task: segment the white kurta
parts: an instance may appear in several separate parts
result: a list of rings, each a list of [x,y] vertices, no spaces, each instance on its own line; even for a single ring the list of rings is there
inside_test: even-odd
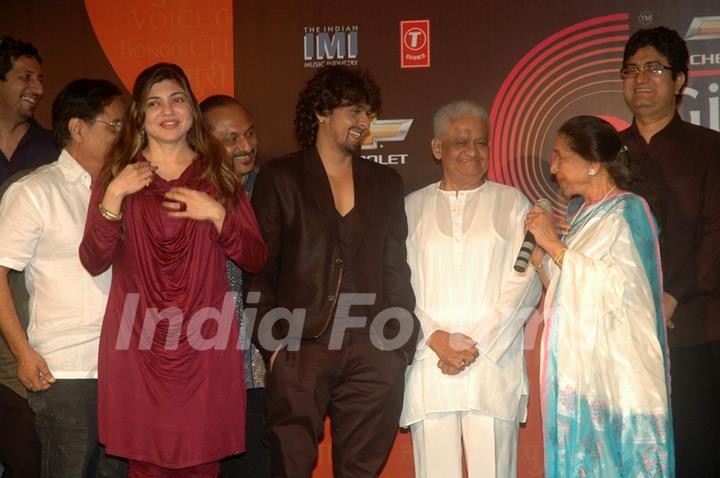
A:
[[[525,421],[528,385],[523,352],[523,327],[539,300],[541,285],[533,270],[521,275],[512,269],[524,235],[523,223],[530,206],[526,198],[514,188],[486,181],[476,190],[453,192],[441,191],[437,182],[407,196],[406,203],[409,231],[407,245],[412,284],[417,300],[416,313],[421,323],[422,333],[415,360],[407,372],[404,404],[400,425],[407,426],[425,418],[428,413],[469,410],[507,421]],[[437,366],[438,356],[426,345],[426,339],[436,330],[464,333],[478,342],[479,358],[458,375],[444,375]]]

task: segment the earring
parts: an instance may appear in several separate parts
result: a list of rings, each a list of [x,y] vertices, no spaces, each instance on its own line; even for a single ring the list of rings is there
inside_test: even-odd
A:
[[[594,176],[596,174],[596,170],[592,169],[591,168],[588,172],[589,177],[590,176]]]
[[[324,119],[319,119],[319,124],[322,125],[326,122],[325,121]]]
[[[145,133],[144,128],[141,127],[138,132],[141,140],[143,140],[145,135]]]

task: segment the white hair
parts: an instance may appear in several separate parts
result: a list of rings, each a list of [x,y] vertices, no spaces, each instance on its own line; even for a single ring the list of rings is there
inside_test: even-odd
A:
[[[448,133],[450,122],[460,117],[468,116],[478,118],[489,127],[488,122],[488,116],[484,107],[473,101],[469,100],[462,100],[449,103],[444,105],[438,109],[433,118],[434,137],[441,138]]]

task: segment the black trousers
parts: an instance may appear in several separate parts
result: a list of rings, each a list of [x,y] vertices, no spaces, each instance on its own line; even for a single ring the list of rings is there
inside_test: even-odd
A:
[[[267,478],[269,474],[270,456],[269,446],[263,438],[263,430],[265,425],[264,410],[265,389],[261,388],[247,390],[246,440],[246,453],[229,457],[221,461],[221,478]]]
[[[11,389],[0,384],[0,462],[5,468],[3,478],[40,478],[40,442],[34,428],[34,415],[26,399],[20,396]]]
[[[676,478],[714,478],[720,476],[720,342],[712,342],[695,347],[679,347],[670,349],[671,369],[671,395],[676,454]]]
[[[378,477],[392,447],[402,407],[404,384],[404,372],[408,362],[401,351],[383,351],[376,348],[367,335],[347,333],[339,350],[330,350],[325,340],[303,340],[298,351],[280,350],[268,375],[266,405],[267,435],[271,448],[271,477],[310,478],[317,457],[319,440],[323,431],[325,416],[329,414],[331,421],[333,470],[335,478]]]

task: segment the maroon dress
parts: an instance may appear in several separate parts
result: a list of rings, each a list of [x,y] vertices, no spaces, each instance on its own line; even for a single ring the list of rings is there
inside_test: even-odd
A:
[[[98,413],[100,441],[105,444],[108,453],[169,468],[183,468],[216,461],[225,456],[244,451],[245,393],[242,352],[234,315],[234,302],[228,292],[225,261],[227,256],[246,271],[257,272],[266,260],[266,249],[247,198],[239,187],[239,203],[233,212],[228,210],[219,235],[211,222],[171,218],[162,204],[164,193],[173,187],[182,186],[213,194],[212,185],[200,179],[206,161],[197,157],[178,179],[169,182],[157,177],[149,187],[125,198],[123,206],[124,216],[121,222],[108,221],[97,210],[105,192],[99,184],[93,189],[84,235],[80,248],[80,260],[92,275],[113,267],[112,283],[101,333],[98,370]]]

